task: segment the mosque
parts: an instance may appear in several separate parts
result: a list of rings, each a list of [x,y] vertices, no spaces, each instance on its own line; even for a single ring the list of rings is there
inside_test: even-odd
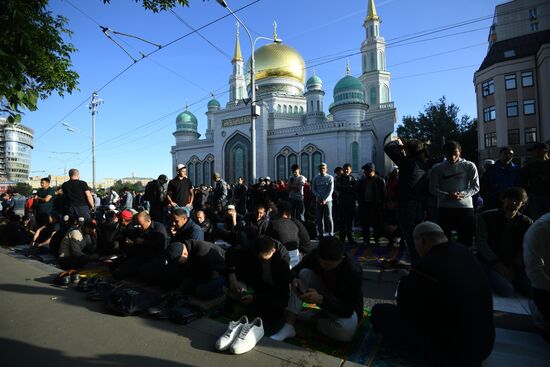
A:
[[[382,175],[391,165],[383,151],[384,144],[390,139],[397,116],[390,90],[390,73],[386,70],[385,41],[380,34],[380,19],[376,11],[374,0],[369,0],[366,20],[362,23],[367,35],[361,45],[362,73],[358,78],[351,75],[348,62],[346,75],[338,81],[333,90],[333,100],[328,109],[329,115],[324,114],[325,94],[321,78],[313,73],[306,82],[306,66],[303,58],[298,51],[287,45],[275,42],[262,46],[255,51],[255,70],[257,110],[256,129],[256,176],[274,179],[287,179],[290,175],[290,168],[294,163],[300,165],[303,175],[310,179],[318,173],[318,167],[321,162],[327,162],[330,174],[335,167],[348,163],[352,164],[354,174],[360,176],[362,164],[373,161]],[[171,149],[173,167],[180,163],[187,164],[188,175],[195,185],[203,183],[210,184],[212,172],[219,172],[230,184],[242,175],[248,183],[255,179],[252,175],[250,133],[251,129],[250,86],[250,59],[245,68],[239,41],[238,28],[229,86],[229,100],[224,108],[214,97],[207,104],[207,127],[204,138],[197,132],[197,117],[187,109],[176,117],[175,145]]]

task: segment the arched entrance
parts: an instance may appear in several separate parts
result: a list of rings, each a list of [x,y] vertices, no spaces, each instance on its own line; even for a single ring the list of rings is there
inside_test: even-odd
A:
[[[240,176],[244,177],[245,182],[249,182],[251,168],[249,159],[251,147],[249,139],[239,133],[237,133],[227,141],[224,152],[224,166],[225,170],[224,174],[226,182],[235,183]]]

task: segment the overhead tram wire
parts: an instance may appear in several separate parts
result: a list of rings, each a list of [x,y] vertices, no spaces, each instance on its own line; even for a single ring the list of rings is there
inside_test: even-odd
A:
[[[144,54],[142,58],[131,64],[126,67],[98,89],[94,89],[98,92],[101,91],[117,79],[135,65],[143,59],[148,57],[165,48],[170,46],[191,35],[217,22],[222,20],[232,15],[228,13],[209,22],[193,31],[187,33],[169,42],[154,50],[147,54]],[[53,124],[44,132],[35,139],[35,141],[40,139],[54,128],[88,101],[88,96],[85,100],[78,105],[66,115],[64,117]],[[262,0],[255,0],[250,3],[243,6],[235,10],[234,9],[234,13],[241,11],[261,1]],[[69,2],[72,6],[76,8],[73,4]],[[82,13],[84,12],[78,10]],[[86,15],[87,17],[92,18]]]

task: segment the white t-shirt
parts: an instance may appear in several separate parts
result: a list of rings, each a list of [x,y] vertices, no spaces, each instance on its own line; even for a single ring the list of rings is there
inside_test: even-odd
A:
[[[307,181],[307,180],[304,176],[300,175],[298,176],[291,176],[289,179],[288,189],[289,191],[289,198],[292,199],[299,200],[303,200],[304,198],[304,187]]]

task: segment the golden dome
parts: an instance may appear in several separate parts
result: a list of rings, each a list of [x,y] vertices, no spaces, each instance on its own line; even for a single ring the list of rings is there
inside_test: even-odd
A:
[[[256,80],[260,80],[275,77],[281,77],[292,78],[302,83],[305,82],[306,73],[304,60],[297,50],[289,46],[279,43],[272,43],[263,46],[255,51],[255,76]],[[250,73],[250,58],[247,63],[247,77]]]

